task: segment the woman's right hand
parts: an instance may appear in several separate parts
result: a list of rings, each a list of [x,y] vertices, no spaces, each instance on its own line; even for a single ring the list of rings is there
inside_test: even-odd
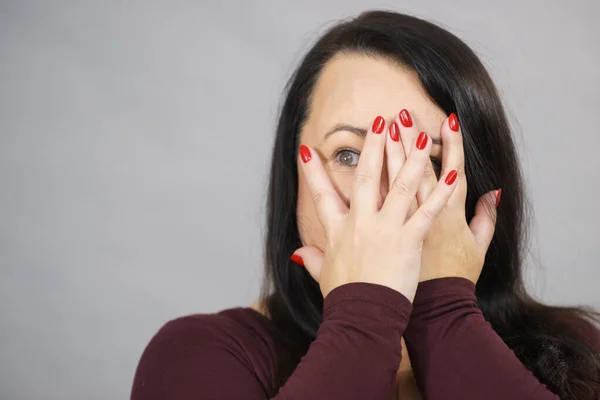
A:
[[[324,298],[335,287],[354,282],[367,282],[387,286],[401,293],[412,302],[414,298],[419,278],[423,241],[436,218],[454,191],[456,172],[452,170],[441,178],[433,192],[417,210],[411,209],[431,152],[432,140],[424,133],[413,143],[415,147],[406,160],[402,159],[402,145],[388,134],[385,120],[380,116],[373,121],[365,139],[359,162],[356,168],[349,208],[334,188],[317,153],[305,145],[301,145],[299,150],[303,171],[308,182],[319,220],[325,231],[327,242],[324,254],[314,247],[302,247],[294,252],[291,259],[302,262],[311,275],[319,284]],[[379,201],[383,159],[386,146],[388,159],[389,191],[380,209]],[[399,157],[393,162],[389,161],[390,155]]]

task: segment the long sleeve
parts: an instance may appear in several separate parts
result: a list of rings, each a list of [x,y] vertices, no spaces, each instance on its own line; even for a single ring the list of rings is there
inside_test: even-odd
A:
[[[547,400],[560,399],[549,390],[523,365],[513,352],[494,331],[477,306],[474,284],[467,279],[459,278],[441,278],[423,282],[419,286],[413,305],[413,312],[404,336],[416,379],[425,398],[434,400],[473,399],[501,400],[510,399]]]
[[[398,292],[385,286],[368,283],[350,283],[332,290],[324,300],[323,319],[315,339],[291,376],[272,399],[278,400],[331,399],[359,400],[368,399],[391,400],[394,394],[396,373],[401,360],[401,337],[407,325],[412,306],[408,299]],[[162,399],[177,400],[192,399],[269,400],[267,385],[260,378],[260,372],[251,367],[254,357],[261,357],[261,351],[256,349],[241,351],[237,345],[240,339],[230,340],[232,326],[224,330],[224,322],[208,314],[202,318],[177,320],[165,325],[150,342],[141,358],[134,381],[131,399],[136,400]]]

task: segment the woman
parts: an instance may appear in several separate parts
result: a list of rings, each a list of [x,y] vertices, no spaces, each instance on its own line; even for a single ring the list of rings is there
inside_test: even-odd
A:
[[[289,83],[276,134],[269,191],[265,281],[260,301],[247,308],[234,308],[211,314],[188,316],[168,322],[149,343],[139,363],[132,391],[132,399],[519,399],[598,399],[600,394],[600,335],[591,321],[598,317],[591,310],[541,305],[526,294],[521,274],[525,209],[521,172],[506,118],[493,82],[479,60],[463,42],[445,30],[415,17],[373,10],[331,28],[307,53]]]

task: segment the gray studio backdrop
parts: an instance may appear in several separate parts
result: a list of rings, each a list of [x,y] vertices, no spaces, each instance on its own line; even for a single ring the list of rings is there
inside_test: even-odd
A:
[[[266,181],[274,123],[283,84],[304,50],[333,21],[375,6],[413,13],[443,24],[471,44],[489,67],[501,91],[514,126],[536,214],[533,253],[527,280],[536,294],[551,303],[590,304],[600,308],[600,266],[598,200],[600,80],[599,5],[597,1],[357,1],[168,1],[0,1],[0,399],[127,399],[138,358],[150,338],[165,321],[181,315],[249,305],[257,296],[262,269],[261,254]]]

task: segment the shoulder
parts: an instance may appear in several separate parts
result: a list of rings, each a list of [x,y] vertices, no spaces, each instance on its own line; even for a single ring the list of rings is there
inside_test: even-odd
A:
[[[270,335],[268,319],[253,309],[237,307],[213,313],[188,315],[171,320],[162,326],[149,342],[140,359],[134,381],[134,391],[150,381],[172,381],[176,379],[178,383],[187,376],[192,380],[217,374],[238,376],[243,375],[264,388],[269,387],[276,362],[276,352],[274,342]]]
[[[172,341],[173,339],[182,340],[188,339],[193,342],[217,341],[223,343],[235,339],[239,345],[249,344],[256,340],[269,340],[269,320],[251,308],[243,308],[239,307],[224,310],[214,313],[196,314],[179,317],[168,322],[161,327],[152,340],[157,341]],[[250,347],[245,350],[252,350]]]
[[[275,346],[269,332],[269,320],[251,308],[239,308],[226,309],[216,313],[197,314],[180,317],[167,322],[156,334],[150,344],[172,347],[174,345],[192,346],[206,348],[212,346],[217,346],[221,349],[226,349],[230,354],[234,354],[239,361],[255,371],[264,369],[275,357]]]

